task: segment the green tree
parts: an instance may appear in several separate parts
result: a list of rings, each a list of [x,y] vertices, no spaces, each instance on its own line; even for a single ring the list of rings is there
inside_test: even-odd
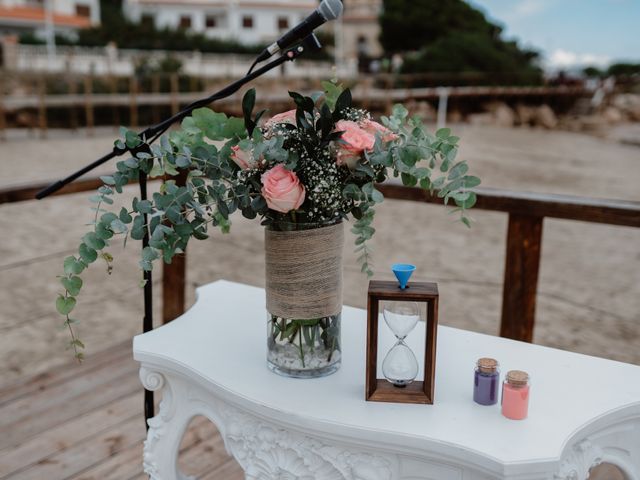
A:
[[[383,12],[380,17],[381,31],[380,39],[383,47],[387,53],[414,51],[430,45],[446,36],[457,33],[480,33],[491,38],[499,38],[502,29],[498,26],[487,21],[483,13],[471,6],[463,0],[383,0]]]
[[[410,52],[406,57],[402,71],[406,73],[433,72],[462,73],[476,73],[480,72],[495,75],[486,77],[486,81],[503,83],[532,84],[540,83],[543,71],[537,66],[538,53],[532,50],[522,49],[515,42],[502,39],[502,28],[488,21],[483,13],[462,0],[449,0],[445,1],[431,0],[414,1],[410,0],[384,0],[384,9],[380,18],[381,28],[381,43],[387,53]]]
[[[599,68],[594,66],[588,66],[582,69],[582,71],[585,76],[591,78],[598,78],[604,76],[605,72]]]
[[[608,75],[619,76],[627,76],[636,75],[640,74],[640,63],[615,63],[610,65],[607,71]]]

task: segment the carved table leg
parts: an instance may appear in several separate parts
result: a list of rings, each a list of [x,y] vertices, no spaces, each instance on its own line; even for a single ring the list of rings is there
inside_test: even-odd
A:
[[[143,463],[144,471],[149,475],[151,480],[196,480],[181,473],[178,469],[177,462],[180,443],[186,429],[193,415],[189,411],[186,404],[183,400],[181,390],[173,387],[166,382],[164,375],[156,371],[151,370],[143,366],[140,370],[140,378],[145,388],[154,391],[163,389],[163,398],[160,404],[160,410],[156,416],[148,420],[149,429],[144,446],[144,459]]]

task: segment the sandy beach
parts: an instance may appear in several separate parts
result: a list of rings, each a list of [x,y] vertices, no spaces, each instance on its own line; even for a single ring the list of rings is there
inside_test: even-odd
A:
[[[633,363],[640,364],[640,229],[546,219],[537,308],[535,343]],[[68,338],[54,307],[63,257],[74,252],[92,214],[86,193],[6,205],[0,207],[0,302],[0,385],[69,361],[72,355],[64,349]],[[507,215],[475,211],[472,230],[454,222],[442,207],[388,200],[377,210],[375,246],[377,278],[390,278],[389,265],[396,261],[410,261],[418,266],[414,279],[439,282],[442,324],[496,335],[499,327]],[[453,130],[462,137],[461,155],[487,187],[634,200],[640,200],[640,147],[575,133],[454,125]],[[87,346],[87,355],[131,338],[141,330],[142,298],[138,285],[138,244],[130,243],[123,252],[119,244],[111,249],[116,258],[114,272],[109,278],[98,262],[84,274],[85,284],[75,316],[81,320],[80,334]],[[0,145],[0,179],[3,186],[60,178],[82,166],[109,149],[117,132],[105,128],[90,138],[82,132],[51,132],[47,140],[12,131]],[[188,303],[193,302],[195,287],[221,278],[263,286],[263,232],[258,223],[237,217],[229,235],[213,234],[211,239],[190,244],[188,254]],[[344,304],[365,307],[367,281],[356,264],[351,235],[346,235]],[[160,269],[156,268],[156,309],[158,313]],[[130,186],[124,199],[129,200],[137,191]],[[113,164],[102,167],[102,172],[114,169]]]

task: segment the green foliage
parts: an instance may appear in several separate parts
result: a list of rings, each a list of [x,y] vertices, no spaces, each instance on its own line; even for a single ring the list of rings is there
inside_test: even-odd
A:
[[[595,78],[603,77],[605,74],[605,72],[599,68],[594,66],[588,66],[583,69],[583,73],[586,77]]]
[[[607,74],[615,76],[625,76],[640,75],[640,63],[613,63],[607,70]]]
[[[104,18],[101,26],[80,30],[76,44],[84,46],[103,46],[112,41],[122,48],[149,50],[158,50],[181,51],[197,50],[201,52],[251,54],[261,52],[263,45],[245,45],[233,40],[212,39],[200,34],[181,29],[157,28],[153,25],[149,24],[131,22],[121,14],[110,18]]]
[[[526,84],[541,83],[543,73],[536,63],[538,52],[522,49],[514,42],[506,41],[501,38],[502,29],[485,18],[484,14],[463,0],[452,0],[444,2],[432,0],[419,1],[407,0],[384,0],[384,9],[380,19],[381,27],[381,42],[387,52],[418,52],[407,57],[402,69],[404,73],[438,72],[458,73],[463,72],[481,72],[510,74],[499,80],[503,82]]]
[[[116,163],[116,172],[101,177],[103,184],[89,200],[93,205],[92,229],[83,236],[76,255],[65,258],[60,283],[64,290],[56,299],[56,306],[71,334],[70,346],[81,360],[83,344],[76,337],[70,317],[83,286],[80,274],[91,264],[101,259],[111,273],[113,258],[108,249],[116,240],[140,240],[148,234],[150,244],[143,249],[139,264],[142,271],[150,271],[159,259],[169,264],[175,255],[185,251],[189,241],[207,239],[209,227],[218,227],[224,234],[230,230],[232,214],[239,212],[247,218],[260,218],[261,224],[284,229],[287,225],[354,218],[352,230],[362,272],[373,276],[371,247],[367,244],[376,232],[372,225],[376,205],[385,199],[376,186],[390,176],[401,177],[404,184],[430,190],[454,205],[462,223],[471,224],[464,212],[475,204],[476,196],[470,189],[478,185],[481,180],[468,174],[467,163],[456,160],[459,139],[448,129],[441,129],[433,134],[426,132],[419,119],[409,118],[408,111],[401,105],[394,106],[391,117],[381,117],[388,131],[376,133],[374,148],[365,152],[353,166],[338,165],[335,151],[344,141],[335,123],[344,120],[368,122],[368,113],[352,107],[351,93],[334,82],[324,82],[325,97],[305,96],[295,92],[289,92],[296,107],[296,125],[286,123],[260,127],[259,122],[263,112],[254,113],[255,91],[249,89],[242,101],[243,118],[235,118],[202,107],[182,121],[182,128],[162,137],[159,142],[136,149],[139,153]],[[280,164],[295,173],[306,190],[305,202],[297,209],[284,214],[269,208],[262,191],[262,173]],[[164,180],[160,189],[147,200],[133,199],[130,206],[115,206],[115,198],[129,182],[138,178],[143,171],[151,177],[162,176]],[[133,132],[123,128],[115,146],[132,148],[144,146],[143,141]],[[252,165],[242,169],[234,160],[237,151],[243,151]],[[176,178],[184,178],[184,184],[178,185]]]
[[[416,50],[432,44],[438,40],[449,35],[456,35],[462,33],[478,33],[493,38],[499,38],[502,29],[485,18],[484,14],[463,0],[448,0],[444,2],[433,0],[383,0],[383,12],[380,18],[381,32],[380,40],[386,52],[403,52]]]
[[[493,75],[500,74],[495,81],[517,84],[539,84],[542,79],[542,71],[536,64],[537,53],[519,49],[516,43],[503,41],[478,32],[469,33],[452,33],[442,37],[424,48],[416,55],[408,56],[403,66],[403,72],[408,73],[433,72],[459,73],[478,72],[485,72]],[[492,83],[491,77],[487,77],[486,81]]]

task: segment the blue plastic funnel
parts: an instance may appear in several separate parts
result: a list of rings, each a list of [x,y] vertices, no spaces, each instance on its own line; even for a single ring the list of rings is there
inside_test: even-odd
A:
[[[411,264],[404,264],[398,263],[392,265],[392,270],[396,277],[400,285],[400,289],[405,289],[409,280],[416,268],[416,266]]]

